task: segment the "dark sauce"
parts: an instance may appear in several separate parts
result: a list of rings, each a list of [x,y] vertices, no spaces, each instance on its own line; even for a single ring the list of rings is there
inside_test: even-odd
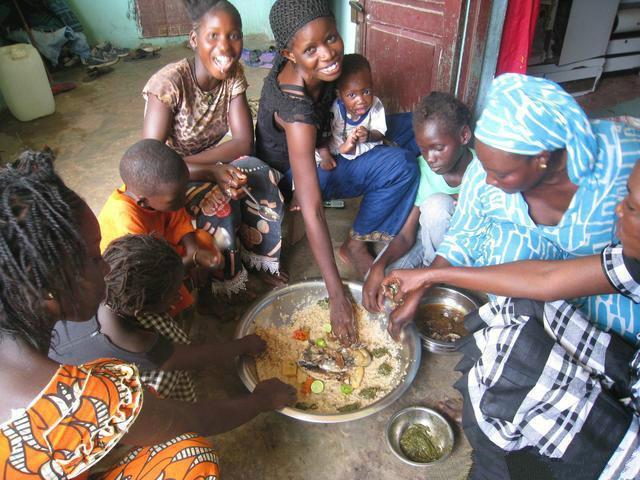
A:
[[[465,312],[459,309],[443,304],[424,304],[419,307],[416,317],[416,324],[421,333],[436,340],[453,342],[460,337],[466,336],[468,332],[465,330],[463,320],[464,320]]]

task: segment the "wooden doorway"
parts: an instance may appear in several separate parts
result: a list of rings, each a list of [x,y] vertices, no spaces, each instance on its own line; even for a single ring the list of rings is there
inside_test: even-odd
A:
[[[371,64],[378,94],[389,112],[410,111],[422,96],[434,90],[451,92],[470,105],[475,101],[480,75],[484,45],[487,35],[492,0],[361,0],[351,2],[352,18],[358,25],[356,50],[366,56]]]

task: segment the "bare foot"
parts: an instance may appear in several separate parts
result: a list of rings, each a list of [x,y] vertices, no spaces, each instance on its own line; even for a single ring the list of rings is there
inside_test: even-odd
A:
[[[343,243],[339,250],[338,255],[341,260],[356,271],[360,279],[363,279],[373,263],[373,258],[366,247],[366,243],[361,241],[349,238],[348,240]]]
[[[255,272],[258,278],[263,282],[267,284],[276,287],[286,286],[289,282],[289,276],[286,272],[282,271],[278,273],[274,274],[269,272],[260,270]]]
[[[453,421],[461,425],[462,423],[462,414],[463,406],[462,399],[448,397],[444,399],[437,402],[438,409]]]

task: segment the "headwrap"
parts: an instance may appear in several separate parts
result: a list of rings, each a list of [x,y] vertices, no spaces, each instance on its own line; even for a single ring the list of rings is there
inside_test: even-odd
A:
[[[573,183],[577,184],[584,173],[593,169],[598,152],[597,142],[585,113],[571,96],[555,83],[545,79],[518,74],[508,73],[494,79],[487,95],[485,107],[478,121],[474,132],[475,138],[489,146],[511,153],[526,155],[534,155],[546,150],[550,151],[566,148],[568,174]]]
[[[308,23],[320,17],[334,17],[327,0],[276,0],[270,11],[269,19],[278,50],[285,49],[288,43],[298,30]]]

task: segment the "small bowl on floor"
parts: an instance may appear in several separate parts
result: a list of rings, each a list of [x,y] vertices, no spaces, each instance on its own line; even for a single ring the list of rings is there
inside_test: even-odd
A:
[[[448,458],[453,449],[454,441],[454,436],[453,431],[448,421],[440,414],[434,410],[420,406],[412,406],[403,409],[395,413],[388,422],[386,429],[386,440],[389,447],[395,456],[407,464],[418,467],[424,467],[442,463]],[[409,459],[401,447],[400,443],[402,436],[409,427],[416,424],[424,425],[428,429],[433,445],[439,449],[441,453],[437,459],[427,463],[417,462]]]

